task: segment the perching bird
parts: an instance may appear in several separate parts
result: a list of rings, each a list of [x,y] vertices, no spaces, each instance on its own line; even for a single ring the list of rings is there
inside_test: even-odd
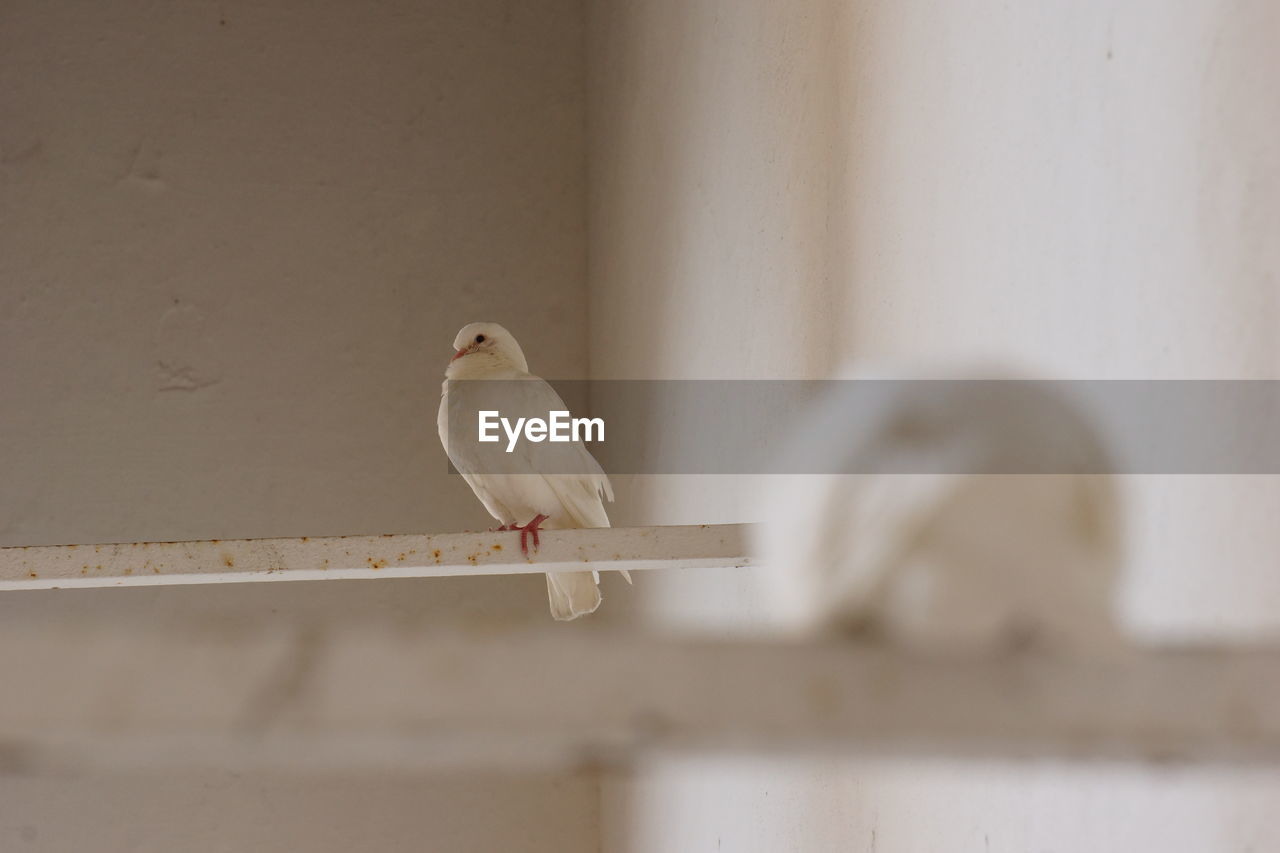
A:
[[[514,337],[498,323],[480,322],[466,325],[454,340],[455,353],[446,370],[438,416],[438,431],[448,457],[492,516],[502,523],[500,530],[520,530],[522,551],[528,556],[528,539],[538,549],[538,529],[610,527],[603,501],[614,497],[608,477],[580,440],[562,443],[518,441],[509,453],[507,437],[491,444],[477,441],[477,414],[483,410],[494,410],[514,424],[516,418],[548,418],[549,412],[569,409],[547,381],[529,373],[526,358]],[[556,620],[571,620],[594,611],[601,601],[596,571],[547,573],[547,584],[551,613]],[[461,434],[449,439],[450,422]]]

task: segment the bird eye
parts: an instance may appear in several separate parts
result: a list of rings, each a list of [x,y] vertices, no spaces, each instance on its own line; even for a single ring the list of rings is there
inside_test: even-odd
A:
[[[475,339],[475,343],[483,343],[486,339],[484,335],[477,335]]]

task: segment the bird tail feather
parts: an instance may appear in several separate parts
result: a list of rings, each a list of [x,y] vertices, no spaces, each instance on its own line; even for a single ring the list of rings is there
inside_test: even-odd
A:
[[[550,609],[554,619],[561,621],[567,621],[594,612],[603,600],[592,571],[576,571],[574,572],[551,572],[546,574]]]

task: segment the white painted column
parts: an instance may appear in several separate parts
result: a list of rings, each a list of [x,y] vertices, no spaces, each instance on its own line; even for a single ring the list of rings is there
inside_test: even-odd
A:
[[[1280,105],[1273,82],[1280,77],[1280,7],[1264,2],[1135,3],[867,3],[841,61],[856,130],[844,161],[854,214],[844,223],[851,294],[845,325],[856,356],[943,362],[985,359],[1061,378],[1280,378]],[[1280,628],[1280,482],[1276,478],[1147,477],[1130,479],[1127,611],[1133,628],[1149,634],[1239,635]]]
[[[1274,92],[1280,73],[1280,8],[1273,3],[1218,0],[1014,3],[976,0],[964,3],[858,2],[839,69],[854,129],[843,163],[851,216],[842,223],[850,298],[843,324],[854,356],[950,364],[979,359],[1069,378],[1280,378],[1280,100]],[[809,823],[831,832],[839,822],[882,851],[938,849],[1246,850],[1273,847],[1280,832],[1273,808],[1250,791],[1275,792],[1275,776],[1146,770],[1117,766],[982,766],[939,764],[846,768],[838,795],[817,799]],[[1280,629],[1280,484],[1275,477],[1128,477],[1124,614],[1129,629],[1146,637],[1247,637]]]

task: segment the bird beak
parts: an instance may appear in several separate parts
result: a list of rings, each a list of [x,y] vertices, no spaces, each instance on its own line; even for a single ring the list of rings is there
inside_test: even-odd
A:
[[[454,361],[470,352],[470,348],[458,349],[451,358],[451,362]]]

